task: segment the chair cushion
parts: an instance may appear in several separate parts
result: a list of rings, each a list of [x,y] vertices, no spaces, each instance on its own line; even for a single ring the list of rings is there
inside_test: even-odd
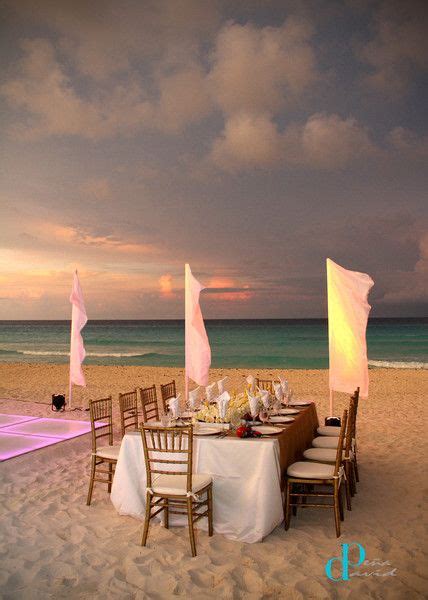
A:
[[[155,474],[152,479],[152,489],[154,493],[162,495],[186,495],[187,491],[187,477],[185,474],[181,475],[177,475]],[[202,474],[192,474],[192,492],[196,493],[208,485],[212,482],[212,478],[210,475]]]
[[[334,466],[320,463],[307,461],[308,462],[296,462],[290,465],[287,470],[287,475],[291,477],[313,479],[331,479],[334,475]]]
[[[331,463],[335,463],[336,457],[336,449],[324,448],[315,448],[306,449],[304,453],[304,459],[320,462]],[[353,458],[353,453],[351,450],[349,458],[352,460]],[[344,449],[342,456],[343,460],[345,457],[345,451]]]
[[[105,446],[97,448],[96,455],[102,458],[106,458],[116,460],[118,459],[118,457],[120,449],[120,445],[112,445],[114,446],[107,445],[109,446]]]
[[[330,448],[318,448],[316,447],[305,450],[304,455],[303,453],[305,459],[325,463],[335,463],[336,457],[336,449]]]
[[[330,426],[321,426],[317,428],[317,432],[319,435],[330,436],[337,436],[337,438],[340,434],[340,427]]]
[[[338,444],[338,439],[337,437],[329,436],[321,436],[314,438],[312,441],[312,446],[316,448],[325,448],[336,449]],[[345,445],[345,439],[344,441],[344,447]]]

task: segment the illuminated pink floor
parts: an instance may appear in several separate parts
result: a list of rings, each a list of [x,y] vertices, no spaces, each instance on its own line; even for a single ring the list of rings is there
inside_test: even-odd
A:
[[[0,461],[1,461],[48,446],[89,433],[91,429],[90,422],[55,418],[41,418],[18,415],[12,415],[0,414]],[[104,423],[97,423],[98,428]]]

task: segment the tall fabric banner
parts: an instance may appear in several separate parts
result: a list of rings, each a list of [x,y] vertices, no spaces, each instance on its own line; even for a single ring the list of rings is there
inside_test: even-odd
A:
[[[70,344],[70,361],[69,396],[69,402],[71,405],[71,392],[72,384],[87,386],[81,365],[86,355],[82,337],[81,331],[87,322],[87,317],[82,292],[79,281],[77,271],[75,271],[73,279],[72,291],[70,297],[70,301],[72,305],[71,333]]]
[[[330,391],[336,391],[352,393],[359,387],[361,396],[367,398],[369,384],[367,354],[366,333],[368,318],[371,307],[368,303],[368,294],[374,283],[369,275],[345,269],[331,260],[327,258],[328,318],[329,346],[329,383]]]
[[[206,332],[199,302],[200,293],[204,288],[192,274],[189,264],[185,264],[185,362],[186,384],[189,378],[201,386],[207,386],[209,379],[209,370],[211,362],[211,351],[208,338]]]

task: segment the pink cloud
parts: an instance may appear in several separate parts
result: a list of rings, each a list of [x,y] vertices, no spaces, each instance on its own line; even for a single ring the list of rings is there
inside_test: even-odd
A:
[[[161,296],[166,297],[171,297],[173,294],[173,282],[171,274],[166,274],[161,276],[158,280],[159,287]]]

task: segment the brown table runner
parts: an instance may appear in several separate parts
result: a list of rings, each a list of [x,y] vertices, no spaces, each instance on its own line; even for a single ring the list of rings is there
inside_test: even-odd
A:
[[[317,433],[317,428],[319,425],[315,403],[312,403],[308,406],[301,409],[299,414],[293,415],[296,420],[285,426],[283,432],[271,438],[277,437],[280,448],[281,488],[284,489],[286,472],[289,465],[295,462],[303,459],[303,452],[312,445],[312,441]],[[229,436],[236,436],[235,432],[230,431]],[[259,440],[252,438],[250,444]],[[273,422],[271,425],[280,425]],[[257,431],[257,425],[253,428]]]
[[[304,450],[311,447],[312,441],[316,434],[318,425],[318,418],[316,408],[314,402],[300,411],[299,415],[295,415],[295,420],[286,427],[282,433],[278,435],[278,439],[280,447],[280,462],[282,479],[281,486],[284,487],[285,481],[285,477],[288,466],[294,462],[302,459]]]

